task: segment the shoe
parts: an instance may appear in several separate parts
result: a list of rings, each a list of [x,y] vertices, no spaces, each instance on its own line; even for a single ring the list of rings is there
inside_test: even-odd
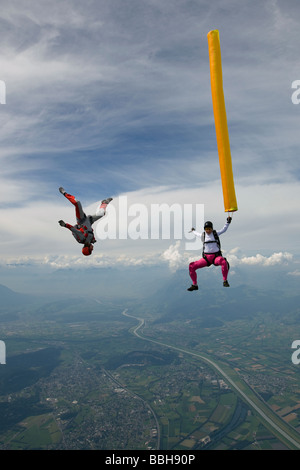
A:
[[[223,286],[226,287],[230,287],[230,286],[227,280],[223,282]]]
[[[186,289],[189,291],[198,290],[198,285],[194,285],[192,284],[190,288]]]
[[[63,195],[66,193],[66,192],[63,187],[60,187],[59,190]]]
[[[113,199],[114,198],[108,198],[106,199],[101,201],[101,205],[103,204],[107,204],[106,205],[110,203]]]

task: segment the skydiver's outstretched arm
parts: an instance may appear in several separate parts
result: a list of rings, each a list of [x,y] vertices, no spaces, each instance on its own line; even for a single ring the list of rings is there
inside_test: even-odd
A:
[[[196,237],[201,238],[202,243],[204,240],[203,232],[201,233],[197,232],[193,227],[191,230],[191,232],[192,232],[194,233]]]
[[[231,222],[232,218],[230,216],[229,218],[228,216],[227,221],[224,226],[221,230],[217,231],[217,234],[220,235],[226,232]]]
[[[59,223],[61,226],[66,228],[70,230],[78,241],[81,242],[85,241],[85,238],[83,233],[70,224],[66,223],[62,220],[60,220]]]
[[[197,237],[201,238],[202,234],[203,233],[200,233],[195,230],[193,232]]]

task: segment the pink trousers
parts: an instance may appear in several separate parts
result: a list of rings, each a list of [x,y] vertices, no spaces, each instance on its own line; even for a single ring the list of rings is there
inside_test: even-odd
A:
[[[221,256],[216,257],[216,259],[214,254],[206,254],[206,256],[209,262],[214,264],[218,266],[221,266],[223,278],[224,281],[227,280],[228,270],[228,265],[226,259]],[[194,285],[197,285],[197,277],[196,270],[207,266],[207,261],[203,258],[202,258],[194,262],[191,262],[189,266],[189,273],[192,281]]]

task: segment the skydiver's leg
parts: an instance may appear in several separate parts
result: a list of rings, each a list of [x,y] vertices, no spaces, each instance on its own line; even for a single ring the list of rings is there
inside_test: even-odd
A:
[[[75,210],[77,222],[80,223],[80,221],[86,217],[86,216],[82,208],[80,201],[77,201],[75,197],[72,195],[67,193],[63,188],[59,188],[60,192],[75,206]]]
[[[205,259],[204,258],[201,258],[201,259],[190,263],[189,266],[189,272],[193,285],[197,286],[197,277],[196,270],[207,266],[207,263]]]
[[[228,271],[228,265],[227,260],[223,257],[220,256],[215,259],[214,264],[218,266],[221,266],[222,273],[223,279],[223,281],[227,281]]]
[[[91,223],[93,223],[101,218],[105,216],[106,212],[106,208],[108,204],[112,201],[112,198],[108,198],[108,199],[103,200],[100,205],[96,212],[96,215],[91,216]]]

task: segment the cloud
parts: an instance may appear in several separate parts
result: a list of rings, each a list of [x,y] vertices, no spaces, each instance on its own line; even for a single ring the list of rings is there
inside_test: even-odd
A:
[[[298,270],[294,270],[296,271],[286,273],[288,274],[288,275],[297,277],[300,276],[300,271]]]
[[[0,65],[6,76],[0,77],[7,82],[9,107],[2,109],[2,149],[19,154],[36,154],[49,165],[42,152],[51,152],[56,164],[70,172],[54,154],[60,152],[82,152],[95,148],[111,155],[105,166],[114,171],[114,163],[118,162],[119,170],[136,164],[136,154],[140,151],[144,157],[152,149],[151,161],[168,164],[170,160],[169,148],[172,152],[172,158],[178,161],[184,151],[185,158],[191,158],[215,144],[210,92],[206,34],[213,24],[220,24],[224,67],[224,79],[232,145],[237,155],[243,150],[245,157],[243,165],[237,162],[239,172],[248,173],[254,158],[261,165],[260,153],[273,152],[273,163],[280,164],[280,153],[276,149],[293,145],[296,141],[296,122],[288,99],[288,107],[282,106],[285,95],[281,88],[297,47],[296,34],[298,26],[289,10],[285,11],[278,2],[268,1],[264,7],[259,6],[260,19],[257,23],[257,11],[252,2],[246,2],[240,12],[242,18],[247,18],[247,28],[243,28],[234,2],[230,2],[225,9],[235,11],[235,15],[223,15],[223,2],[217,2],[209,6],[204,2],[184,4],[176,2],[132,2],[130,8],[124,8],[124,3],[116,0],[112,2],[89,2],[89,6],[84,8],[76,1],[67,1],[62,5],[33,2],[20,8],[19,2],[12,2],[3,14],[2,25],[6,32]],[[154,164],[148,166],[145,158],[138,163],[155,176]],[[263,48],[258,32],[260,28],[270,32],[265,36]],[[278,121],[283,112],[288,124],[282,127],[284,120]],[[273,140],[272,150],[268,148],[271,136]],[[77,157],[73,155],[73,162],[78,164]],[[95,159],[92,167],[99,167]],[[285,153],[285,159],[293,160]],[[279,67],[282,60],[286,66]],[[127,156],[123,161],[122,152]]]
[[[106,217],[97,222],[94,227],[97,240],[94,253],[104,253],[116,260],[121,256],[133,259],[159,256],[178,241],[182,241],[180,249],[187,252],[190,257],[198,256],[202,251],[201,243],[197,245],[193,235],[188,233],[192,225],[200,232],[203,226],[204,219],[213,221],[217,230],[222,228],[226,220],[226,215],[223,211],[221,183],[219,181],[214,184],[203,184],[196,187],[185,188],[168,186],[156,186],[121,194],[115,197],[108,207]],[[76,223],[74,207],[58,192],[58,188],[54,187],[51,197],[43,196],[43,181],[36,181],[30,185],[24,180],[17,186],[12,184],[10,180],[2,179],[2,187],[4,198],[0,212],[3,223],[1,229],[2,242],[0,246],[0,255],[3,260],[13,257],[31,256],[39,258],[63,254],[71,258],[81,251],[81,247],[73,238],[70,232],[58,225],[58,220],[62,219],[72,224]],[[296,233],[299,214],[299,184],[269,184],[267,193],[263,187],[249,185],[238,189],[237,195],[239,211],[233,215],[233,220],[227,232],[221,238],[222,250],[236,256],[232,251],[239,245],[244,254],[244,263],[267,262],[264,258],[250,258],[249,253],[260,253],[264,257],[270,253],[297,253],[300,247],[298,238],[283,237],[283,228],[285,233]],[[81,201],[86,213],[94,214],[100,200],[92,202],[83,198]],[[285,198],[287,194],[292,198],[290,202]],[[269,262],[275,262],[274,256]],[[164,209],[159,213],[158,208]]]
[[[292,272],[288,272],[287,274],[293,277],[297,277],[296,278],[300,276],[300,271],[298,270],[296,270]]]
[[[289,2],[267,0],[263,6],[258,2],[214,2],[134,1],[125,6],[123,0],[91,1],[86,5],[74,0],[62,2],[32,2],[21,5],[19,1],[13,0],[1,14],[0,24],[4,32],[0,60],[1,78],[7,85],[7,104],[0,105],[1,217],[1,239],[0,254],[3,259],[43,260],[48,266],[81,264],[80,249],[69,233],[57,225],[58,219],[74,222],[74,212],[57,193],[58,186],[63,185],[80,199],[88,210],[92,210],[98,199],[109,196],[128,196],[131,204],[143,204],[148,208],[154,203],[204,204],[206,216],[220,229],[225,221],[211,101],[206,33],[217,25],[220,31],[223,65],[224,87],[239,211],[234,215],[231,229],[222,239],[222,246],[230,252],[239,244],[246,254],[237,258],[238,263],[267,265],[288,261],[284,254],[300,251],[299,237],[286,235],[299,233],[299,187],[298,136],[299,108],[291,103],[291,82],[298,78],[297,47],[299,41],[298,14]],[[160,257],[174,269],[192,256],[201,256],[201,249],[185,253],[177,240],[102,240],[100,236],[94,250],[106,256],[93,259],[96,265],[107,262],[140,264]],[[108,219],[98,222],[98,233]]]
[[[30,256],[8,257],[5,261],[0,259],[0,266],[11,270],[23,268],[33,268],[39,271],[45,268],[54,271],[58,269],[84,270],[92,268],[131,267],[143,267],[156,266],[161,264],[160,256],[147,256],[143,258],[125,255],[120,255],[116,257],[112,256],[109,254],[94,254],[88,258],[82,256],[80,252],[78,255],[56,255],[40,257],[38,256],[34,257]]]
[[[293,254],[286,252],[278,252],[274,253],[269,256],[265,256],[259,253],[253,256],[245,256],[240,254],[240,248],[236,248],[222,254],[227,257],[227,258],[230,263],[231,267],[242,266],[250,266],[269,267],[277,265],[282,266],[290,265],[293,261]],[[186,266],[198,256],[191,256],[191,253],[184,252],[180,250],[181,241],[177,241],[176,243],[169,246],[161,255],[161,259],[168,263],[171,271],[175,271]],[[299,271],[295,271],[288,274],[296,276],[299,275]],[[201,254],[197,257],[200,258]]]
[[[93,255],[87,258],[82,256],[80,250],[76,254],[64,253],[41,256],[37,255],[33,256],[28,255],[10,256],[5,259],[0,258],[0,267],[13,270],[20,270],[20,268],[32,268],[37,272],[44,269],[52,271],[59,269],[85,270],[92,268],[109,268],[113,267],[122,268],[130,267],[145,268],[152,266],[160,267],[168,266],[172,274],[180,269],[187,269],[190,262],[202,257],[202,252],[198,252],[184,251],[182,240],[178,240],[173,243],[169,244],[166,249],[162,248],[155,251],[146,253],[142,256],[139,252],[129,250],[120,254],[118,250],[114,253],[109,251],[97,252],[94,249]],[[282,268],[291,267],[297,263],[292,254],[287,252],[275,252],[268,256],[258,253],[252,256],[245,256],[238,247],[223,253],[230,263],[231,268],[239,267],[247,270],[247,267],[255,266],[258,269],[264,269],[276,266]],[[299,269],[286,273],[295,277],[300,276]]]
[[[258,265],[266,267],[277,265],[283,265],[288,263],[292,261],[293,257],[292,253],[284,252],[278,252],[268,256],[264,256],[260,254],[256,254],[255,256],[249,256],[251,257],[244,256],[239,259],[235,259],[235,264],[239,263],[245,265]]]
[[[169,248],[162,253],[162,259],[167,262],[169,266],[171,271],[175,271],[180,267],[182,266],[183,259],[182,255],[179,251],[180,243],[180,241],[177,241],[174,245],[170,245]]]

